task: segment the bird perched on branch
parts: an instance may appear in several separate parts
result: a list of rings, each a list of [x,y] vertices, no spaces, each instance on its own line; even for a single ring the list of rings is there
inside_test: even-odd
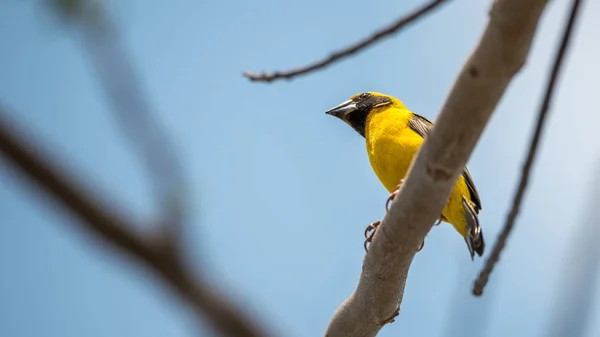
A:
[[[394,97],[374,92],[366,92],[353,96],[348,100],[329,110],[325,113],[341,119],[366,139],[366,147],[371,166],[381,182],[391,194],[388,203],[395,197],[418,149],[421,145],[433,125],[429,120],[408,110],[402,102]],[[481,201],[469,171],[465,167],[458,179],[439,220],[449,223],[464,237],[472,260],[476,251],[479,256],[483,255],[485,244],[478,218],[478,214],[481,209]],[[371,240],[379,222],[377,221],[367,227],[365,234],[366,239],[365,246]],[[373,234],[367,237],[369,230],[373,230]]]

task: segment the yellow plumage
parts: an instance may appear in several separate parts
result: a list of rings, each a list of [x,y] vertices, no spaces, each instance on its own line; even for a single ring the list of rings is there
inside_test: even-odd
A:
[[[384,187],[390,192],[394,191],[402,179],[404,179],[418,149],[421,145],[432,124],[423,117],[415,114],[408,110],[401,101],[393,97],[373,92],[353,95],[349,100],[326,112],[343,120],[366,138],[366,147],[371,166]],[[479,197],[469,173],[466,167],[463,173],[459,178],[441,215],[441,220],[450,223],[465,238],[472,258],[474,250],[479,255],[483,255],[484,243],[477,216],[481,207]]]

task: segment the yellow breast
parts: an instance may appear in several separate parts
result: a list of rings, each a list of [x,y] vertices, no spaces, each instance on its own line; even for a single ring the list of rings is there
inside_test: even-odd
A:
[[[409,111],[395,108],[391,108],[380,111],[375,111],[371,112],[367,120],[365,132],[367,150],[371,166],[379,179],[388,191],[392,192],[399,183],[405,176],[411,163],[413,158],[423,141],[422,137],[408,127],[408,121],[413,117]]]

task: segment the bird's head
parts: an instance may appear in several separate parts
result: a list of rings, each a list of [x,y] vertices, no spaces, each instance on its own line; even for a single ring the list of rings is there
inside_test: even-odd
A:
[[[375,113],[391,106],[406,109],[406,108],[402,102],[394,97],[376,92],[366,92],[354,95],[349,99],[325,112],[340,119],[349,125],[364,137],[367,117],[372,113]]]

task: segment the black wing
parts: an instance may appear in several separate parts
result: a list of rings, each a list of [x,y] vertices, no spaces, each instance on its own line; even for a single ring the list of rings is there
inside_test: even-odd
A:
[[[413,113],[413,118],[409,122],[409,127],[422,137],[424,138],[428,133],[433,125],[433,123],[428,120],[424,117]],[[464,178],[470,193],[470,197],[476,207],[475,207],[477,214],[482,209],[479,195],[472,178],[467,168],[465,167],[462,174]]]

